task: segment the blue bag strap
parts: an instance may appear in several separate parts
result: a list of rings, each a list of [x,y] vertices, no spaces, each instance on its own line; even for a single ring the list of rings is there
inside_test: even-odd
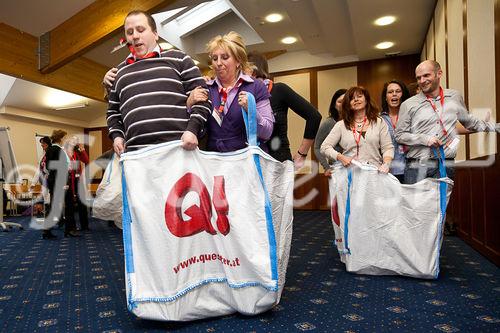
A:
[[[265,196],[265,207],[266,223],[270,252],[271,265],[272,279],[277,281],[278,277],[277,264],[277,250],[276,239],[274,231],[272,215],[272,208],[269,194],[266,186],[263,177],[259,154],[253,154],[254,163],[256,167],[260,182],[263,188]],[[249,146],[258,146],[259,144],[257,137],[257,121],[256,116],[257,112],[255,98],[251,93],[247,92],[248,108],[248,112],[241,108],[241,110],[245,124],[248,142]]]
[[[441,180],[440,185],[440,214],[441,216],[438,228],[437,251],[436,269],[435,270],[436,272],[434,277],[437,278],[439,274],[439,259],[442,241],[443,225],[445,221],[446,214],[446,210],[447,190],[448,184]],[[438,160],[440,176],[442,178],[447,178],[445,155],[443,146],[439,146],[439,151],[433,147],[432,150],[434,154]]]
[[[350,195],[352,184],[352,168],[347,169],[348,175],[348,186],[347,190],[346,209],[344,221],[344,237],[345,247],[344,252],[348,254],[351,254],[349,247],[348,236],[348,225],[350,214]]]
[[[446,178],[447,177],[446,166],[445,155],[443,146],[441,146],[439,147],[439,151],[434,147],[432,147],[432,150],[435,156],[438,161],[440,177],[442,178]]]
[[[127,195],[127,184],[123,166],[123,162],[120,162],[122,167],[122,199],[123,203],[122,210],[122,218],[123,238],[125,257],[125,267],[127,274],[127,282],[129,289],[129,294],[127,302],[129,310],[131,310],[137,306],[135,302],[132,298],[132,285],[128,274],[135,272],[134,265],[132,246],[131,223],[132,223],[129,205]]]
[[[245,124],[246,131],[248,143],[251,146],[258,146],[259,144],[257,136],[257,113],[255,97],[249,92],[246,92],[247,96],[248,104],[248,112],[241,108],[241,110]]]

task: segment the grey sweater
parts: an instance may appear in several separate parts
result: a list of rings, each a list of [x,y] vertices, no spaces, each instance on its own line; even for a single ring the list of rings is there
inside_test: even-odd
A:
[[[321,124],[318,130],[314,143],[314,150],[316,157],[325,170],[330,168],[329,164],[326,158],[321,154],[320,149],[321,145],[333,128],[336,122],[332,117],[327,117]]]

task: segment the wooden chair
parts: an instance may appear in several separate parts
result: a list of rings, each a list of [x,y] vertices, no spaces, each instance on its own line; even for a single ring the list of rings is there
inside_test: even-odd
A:
[[[95,197],[96,196],[96,192],[98,188],[99,184],[95,183],[92,183],[88,184],[88,189],[92,197]]]
[[[16,188],[17,184],[4,184],[4,189],[5,189],[7,193],[8,203],[7,203],[9,211],[9,215],[14,216],[12,215],[17,215],[17,207],[16,202],[17,194],[17,190]]]

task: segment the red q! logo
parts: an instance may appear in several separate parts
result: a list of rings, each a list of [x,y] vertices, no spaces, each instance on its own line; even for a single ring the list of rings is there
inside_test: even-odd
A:
[[[165,207],[165,219],[167,227],[172,234],[178,237],[186,237],[205,231],[213,235],[217,233],[211,223],[212,213],[212,209],[211,204],[213,204],[217,214],[217,227],[220,233],[224,235],[228,234],[230,230],[230,226],[227,216],[229,208],[225,193],[225,184],[223,176],[214,176],[213,200],[211,201],[210,195],[203,181],[196,175],[192,173],[186,173],[173,186],[168,196]],[[192,219],[185,221],[182,216],[182,203],[186,195],[192,191],[196,192],[199,196],[200,206],[192,205],[183,212]]]

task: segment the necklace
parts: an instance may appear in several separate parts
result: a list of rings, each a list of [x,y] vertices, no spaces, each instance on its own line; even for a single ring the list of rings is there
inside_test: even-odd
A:
[[[366,120],[366,118],[365,118],[360,121],[354,120],[356,124],[357,129],[361,129],[363,127]]]

